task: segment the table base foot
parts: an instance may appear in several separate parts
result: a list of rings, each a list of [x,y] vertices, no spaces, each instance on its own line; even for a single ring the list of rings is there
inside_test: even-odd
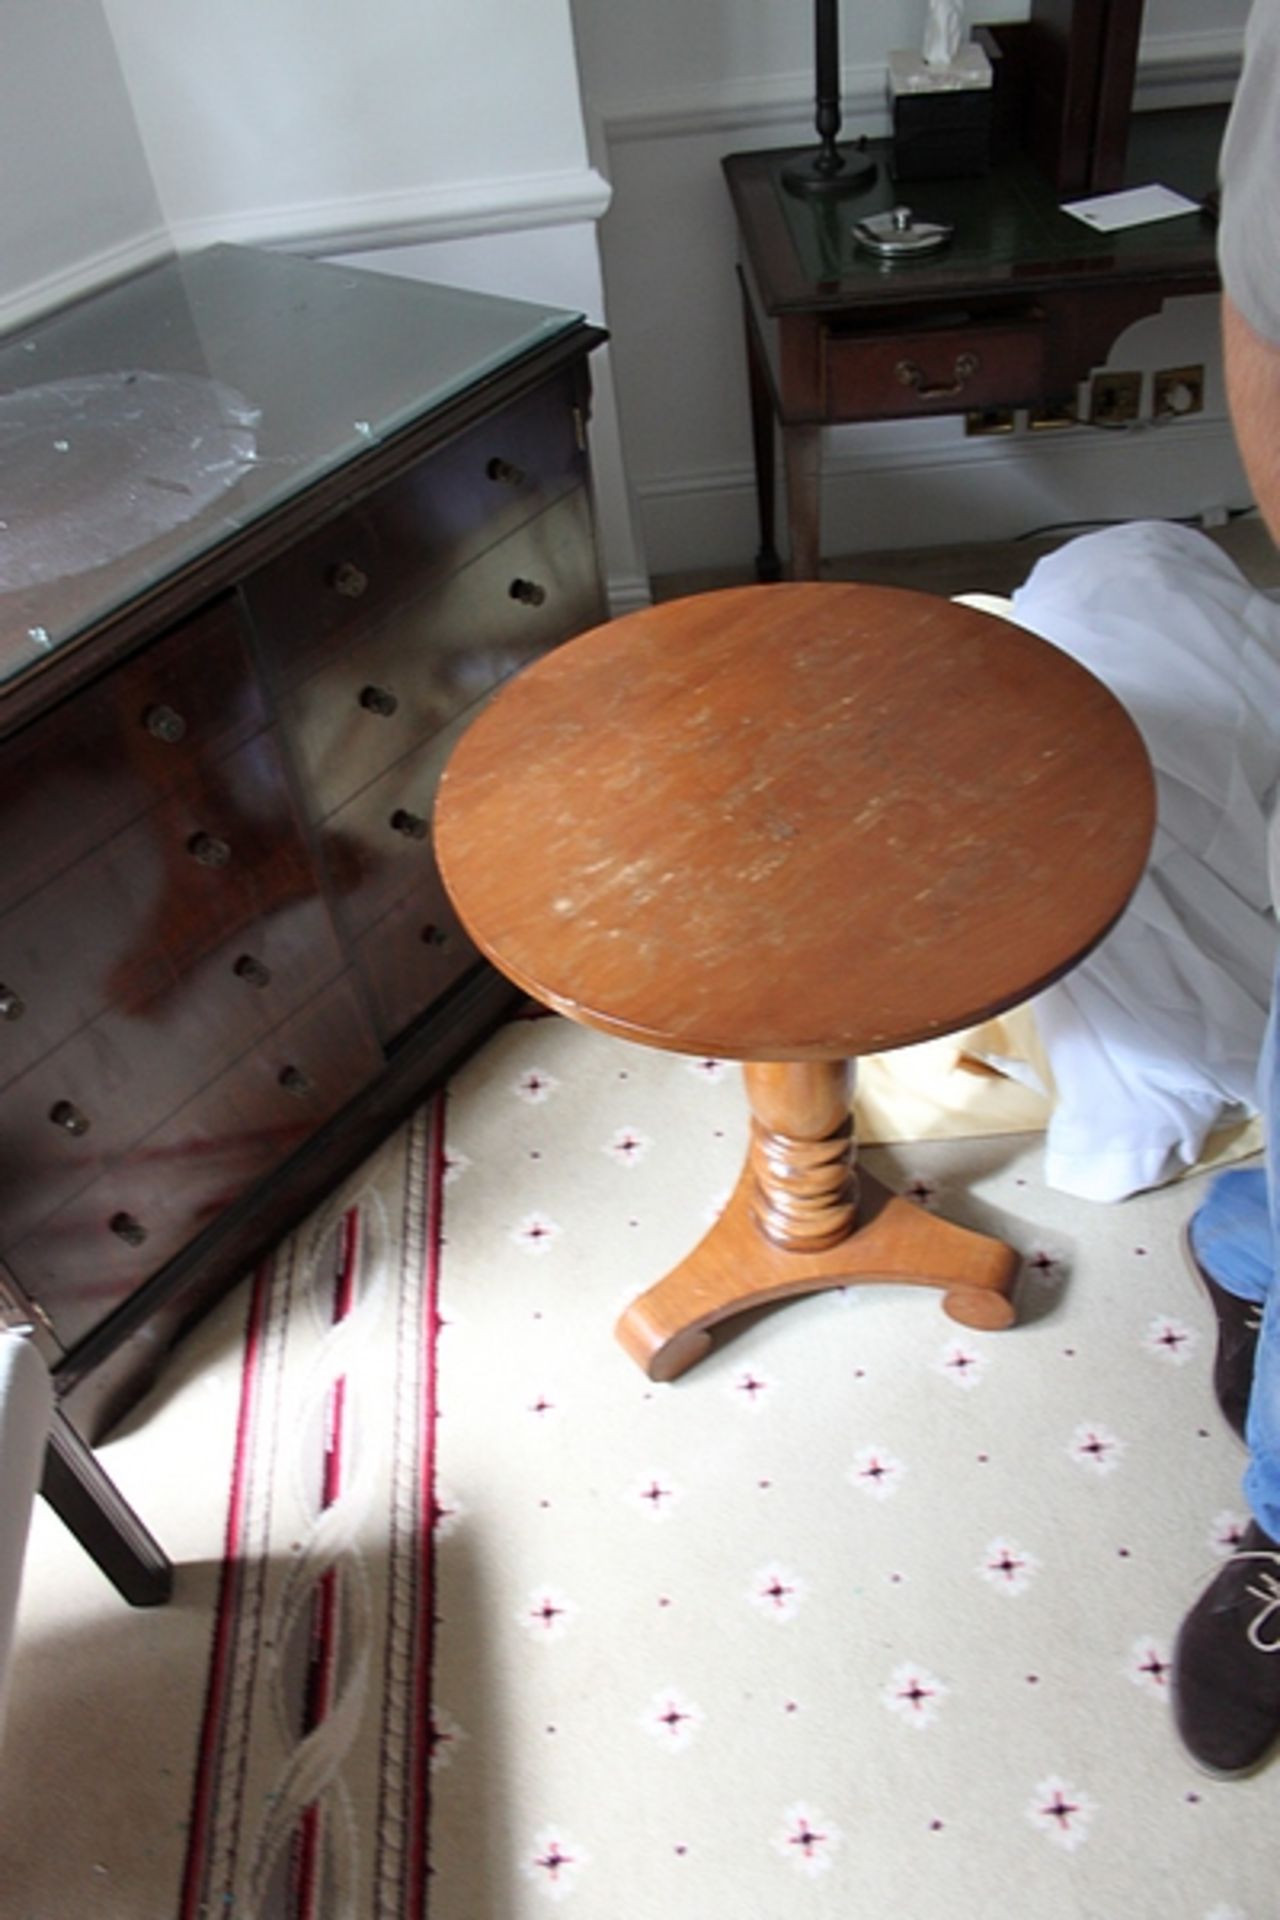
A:
[[[818,1252],[793,1252],[775,1246],[761,1234],[751,1214],[753,1180],[747,1168],[721,1217],[677,1268],[627,1306],[614,1330],[623,1347],[653,1381],[672,1381],[705,1356],[712,1344],[710,1328],[734,1315],[807,1292],[862,1283],[895,1283],[943,1288],[943,1308],[954,1321],[985,1331],[1011,1326],[1016,1314],[1010,1297],[1020,1261],[1016,1252],[1002,1241],[937,1218],[860,1171],[858,1220],[853,1231],[840,1244]]]

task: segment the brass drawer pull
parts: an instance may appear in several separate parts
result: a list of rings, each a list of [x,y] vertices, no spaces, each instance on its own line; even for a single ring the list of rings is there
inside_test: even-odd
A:
[[[148,1237],[147,1229],[132,1215],[124,1211],[114,1214],[109,1223],[110,1231],[130,1246],[136,1247],[142,1245]]]
[[[256,988],[265,989],[270,983],[272,976],[270,970],[254,956],[245,953],[235,961],[233,969],[236,976]]]
[[[143,723],[147,731],[156,739],[169,744],[176,744],[186,736],[187,723],[183,716],[168,705],[159,704],[146,709],[143,715]]]
[[[363,596],[369,585],[369,576],[352,561],[343,561],[333,567],[328,576],[328,583],[334,591],[342,597],[354,600]]]
[[[70,1102],[64,1100],[56,1103],[49,1113],[49,1119],[57,1126],[73,1137],[79,1137],[88,1132],[90,1125],[88,1117]]]
[[[230,861],[231,850],[227,842],[205,832],[197,832],[187,842],[188,850],[197,863],[209,868],[221,868]]]
[[[401,807],[393,813],[390,819],[392,829],[408,838],[421,841],[427,837],[428,824],[425,819],[412,813]]]
[[[949,384],[927,384],[925,374],[917,362],[903,359],[896,364],[895,372],[899,383],[914,390],[919,398],[926,399],[949,397],[961,393],[968,380],[981,368],[980,356],[971,352],[962,352],[955,357],[953,381]]]
[[[544,604],[547,596],[545,588],[534,581],[518,578],[510,584],[509,593],[511,598],[529,607],[539,607]]]
[[[486,469],[487,477],[492,481],[513,487],[519,487],[525,483],[526,475],[522,469],[501,457],[495,457],[489,460]]]
[[[302,1070],[292,1065],[288,1065],[278,1074],[278,1084],[285,1091],[299,1098],[305,1097],[313,1091],[313,1082]]]
[[[23,1017],[26,1011],[25,1003],[17,992],[0,984],[0,1019],[15,1021]]]
[[[399,703],[397,696],[388,689],[374,685],[368,685],[361,690],[359,697],[359,705],[365,710],[380,717],[390,717],[396,713]]]

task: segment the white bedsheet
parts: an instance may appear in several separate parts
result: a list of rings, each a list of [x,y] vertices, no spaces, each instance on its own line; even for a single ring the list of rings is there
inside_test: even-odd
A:
[[[1057,1094],[1046,1137],[1046,1179],[1058,1189],[1108,1202],[1168,1179],[1196,1163],[1212,1130],[1255,1111],[1255,1086],[1278,938],[1268,876],[1268,825],[1280,769],[1280,607],[1256,591],[1205,535],[1174,525],[1147,521],[1080,538],[1038,564],[1013,600],[1012,617],[1090,667],[1124,703],[1143,734],[1158,780],[1158,826],[1149,868],[1124,918],[1093,956],[1034,1002],[1037,1025],[1053,1071]]]

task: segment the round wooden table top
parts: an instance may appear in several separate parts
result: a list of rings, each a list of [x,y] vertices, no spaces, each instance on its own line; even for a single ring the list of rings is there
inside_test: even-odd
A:
[[[434,834],[444,885],[481,952],[538,1001],[584,1023],[662,1049],[745,1060],[780,1061],[863,1055],[961,1029],[1028,997],[1075,965],[1113,925],[1142,874],[1154,826],[1154,781],[1138,731],[1108,689],[1066,654],[1006,621],[926,594],[857,585],[802,583],[732,589],[655,606],[598,628],[553,651],[507,685],[462,736],[439,787]]]

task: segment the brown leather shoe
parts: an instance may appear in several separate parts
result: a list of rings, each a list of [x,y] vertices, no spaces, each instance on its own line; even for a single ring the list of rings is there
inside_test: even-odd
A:
[[[1218,1336],[1212,1380],[1220,1408],[1231,1428],[1243,1439],[1262,1311],[1261,1305],[1232,1294],[1212,1279],[1196,1256],[1188,1223],[1181,1234],[1184,1259],[1212,1303],[1218,1322]]]
[[[1265,1760],[1280,1736],[1280,1546],[1252,1521],[1236,1550],[1184,1620],[1174,1650],[1172,1673],[1173,1708],[1178,1732],[1189,1753],[1202,1767],[1220,1777],[1248,1774]]]

